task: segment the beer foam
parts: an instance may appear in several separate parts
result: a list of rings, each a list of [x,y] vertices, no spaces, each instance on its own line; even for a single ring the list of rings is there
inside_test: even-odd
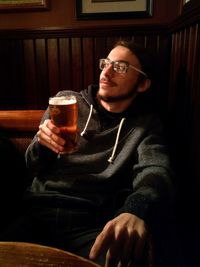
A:
[[[59,97],[53,97],[49,99],[49,104],[52,105],[68,105],[75,104],[76,102],[76,98],[72,97],[73,98],[68,97],[70,98],[62,97],[63,96]]]

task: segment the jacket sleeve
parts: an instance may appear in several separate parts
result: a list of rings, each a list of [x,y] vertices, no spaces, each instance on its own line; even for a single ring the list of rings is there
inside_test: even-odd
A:
[[[155,219],[162,215],[163,212],[166,212],[171,209],[174,199],[175,190],[173,181],[174,175],[170,165],[170,158],[168,153],[166,144],[164,142],[162,127],[160,120],[153,120],[150,126],[145,130],[142,138],[137,148],[136,155],[136,163],[133,167],[133,190],[131,194],[127,197],[124,204],[118,212],[118,214],[124,212],[128,212],[136,215],[144,220],[148,223],[152,223]]]
[[[32,141],[28,147],[25,153],[25,159],[27,167],[33,175],[37,175],[44,170],[57,158],[57,154],[52,151],[46,147],[42,145],[38,142],[37,135],[35,135]],[[40,124],[41,124],[47,119],[49,119],[49,113],[47,108],[41,120]]]

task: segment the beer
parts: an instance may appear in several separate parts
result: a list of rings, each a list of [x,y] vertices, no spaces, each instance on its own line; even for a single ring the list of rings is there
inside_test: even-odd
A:
[[[49,107],[50,115],[51,119],[56,126],[60,128],[60,136],[66,141],[65,146],[65,150],[61,153],[71,153],[77,150],[78,136],[78,129],[77,125],[78,113],[78,108],[76,98],[75,96],[63,96],[59,97],[55,96],[56,97],[51,97],[49,100]]]

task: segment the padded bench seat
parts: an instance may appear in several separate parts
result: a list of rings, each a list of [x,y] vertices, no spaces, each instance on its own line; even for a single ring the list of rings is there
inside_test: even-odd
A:
[[[14,144],[20,152],[24,153],[26,149],[36,132],[37,132],[40,121],[42,116],[44,112],[44,110],[0,110],[0,131],[3,136],[10,139]]]

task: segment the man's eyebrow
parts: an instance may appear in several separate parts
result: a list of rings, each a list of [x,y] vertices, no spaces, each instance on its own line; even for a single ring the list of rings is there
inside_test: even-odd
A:
[[[128,61],[120,59],[114,60],[112,61],[109,57],[105,58],[112,62],[122,62],[130,64]]]

